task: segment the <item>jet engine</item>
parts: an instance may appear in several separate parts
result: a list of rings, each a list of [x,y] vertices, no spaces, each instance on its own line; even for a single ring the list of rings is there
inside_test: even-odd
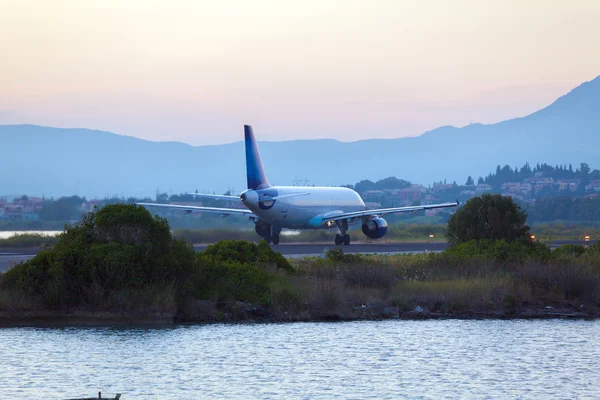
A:
[[[362,232],[368,237],[372,239],[377,239],[382,237],[386,234],[388,227],[387,222],[382,218],[375,218],[362,224]]]

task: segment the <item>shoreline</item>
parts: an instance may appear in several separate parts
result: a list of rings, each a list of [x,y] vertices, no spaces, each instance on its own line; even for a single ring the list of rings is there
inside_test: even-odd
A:
[[[245,310],[230,310],[212,315],[196,315],[191,318],[185,318],[178,312],[123,311],[119,312],[76,310],[67,312],[63,311],[49,310],[14,312],[0,310],[0,328],[15,328],[22,327],[45,328],[88,327],[106,327],[167,326],[171,327],[191,325],[218,324],[262,324],[285,323],[378,321],[395,320],[401,321],[430,320],[543,320],[553,319],[594,321],[600,319],[600,312],[583,310],[572,306],[568,307],[545,308],[533,307],[524,308],[513,313],[505,310],[474,310],[451,312],[417,311],[400,311],[395,307],[386,307],[381,312],[368,307],[356,307],[354,315],[333,314],[320,316],[302,315],[291,315],[287,313],[273,313],[263,308],[249,308]]]

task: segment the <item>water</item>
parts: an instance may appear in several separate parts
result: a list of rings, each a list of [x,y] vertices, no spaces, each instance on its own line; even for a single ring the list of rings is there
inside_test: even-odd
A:
[[[6,239],[16,235],[25,234],[38,234],[48,236],[55,236],[63,232],[61,231],[0,231],[0,239]]]
[[[105,395],[123,394],[123,399],[210,399],[214,398],[259,399],[277,398],[292,399],[395,399],[399,398],[554,399],[600,398],[600,381],[597,374],[600,357],[600,322],[551,320],[547,321],[408,321],[189,326],[157,329],[77,328],[51,329],[29,328],[0,328],[0,397],[13,399],[45,397],[57,399],[95,395],[100,389]]]

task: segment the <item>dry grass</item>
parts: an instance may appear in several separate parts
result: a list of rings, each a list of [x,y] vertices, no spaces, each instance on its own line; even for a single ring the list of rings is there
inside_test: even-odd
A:
[[[0,288],[0,311],[14,312],[19,311],[34,311],[42,308],[41,303],[24,292],[12,289]]]
[[[567,302],[600,305],[600,255],[588,254],[580,258],[571,257],[546,262],[528,261],[517,264],[505,264],[483,259],[458,259],[430,253],[429,255],[364,256],[359,260],[343,261],[315,259],[293,261],[300,274],[292,278],[292,292],[298,295],[299,302],[307,305],[315,316],[336,314],[342,318],[352,313],[357,306],[381,304],[398,307],[402,311],[412,310],[418,305],[429,311],[448,312],[470,312],[503,311],[509,314],[522,307],[544,305]]]
[[[104,301],[102,307],[112,311],[135,311],[158,312],[163,313],[174,312],[177,310],[176,285],[170,284],[163,286],[151,286],[139,289],[132,289],[115,291],[111,291],[108,296]]]
[[[422,281],[410,280],[399,282],[394,289],[390,297],[390,303],[406,309],[418,306],[434,311],[464,311],[468,309],[495,309],[502,304],[505,297],[509,292],[510,283],[499,277],[494,278],[463,278],[441,281]]]

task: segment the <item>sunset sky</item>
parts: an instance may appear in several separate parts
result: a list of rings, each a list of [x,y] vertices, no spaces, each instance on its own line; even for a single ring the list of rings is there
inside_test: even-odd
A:
[[[333,138],[344,141],[412,136],[443,125],[463,126],[471,122],[489,123],[524,115],[543,107],[572,88],[600,74],[600,1],[594,0],[444,0],[294,1],[270,0],[170,1],[2,0],[0,4],[0,124],[29,123],[51,126],[99,129],[158,141],[175,140],[197,145],[240,141],[243,124],[252,124],[259,139],[275,141],[316,138]]]

